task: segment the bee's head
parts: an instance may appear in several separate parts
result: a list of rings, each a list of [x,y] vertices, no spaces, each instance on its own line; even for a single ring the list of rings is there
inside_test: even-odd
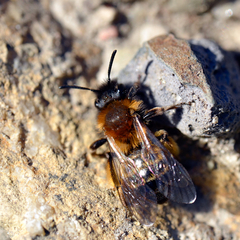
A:
[[[72,88],[84,90],[89,90],[95,92],[97,96],[97,98],[95,101],[95,105],[98,109],[102,109],[103,108],[110,102],[114,100],[117,100],[122,98],[125,92],[124,86],[122,84],[118,84],[117,81],[111,81],[110,76],[112,66],[115,55],[117,51],[115,50],[114,50],[111,56],[110,63],[109,61],[108,75],[108,79],[106,83],[101,86],[98,90],[83,87],[75,86],[68,86],[70,85],[65,86],[61,86],[60,89],[67,88]]]
[[[96,108],[101,109],[105,107],[108,103],[112,101],[117,100],[124,98],[126,90],[122,84],[118,84],[117,81],[108,81],[108,82],[104,84],[99,88],[99,92],[96,92],[97,97],[95,101],[95,104]]]

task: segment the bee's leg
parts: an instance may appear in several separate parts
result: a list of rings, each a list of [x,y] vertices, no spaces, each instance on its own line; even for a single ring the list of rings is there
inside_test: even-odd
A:
[[[166,107],[156,107],[151,109],[146,112],[143,118],[145,120],[152,118],[156,116],[161,115],[166,111],[173,109],[175,109],[181,107],[183,105],[189,105],[193,102],[188,102],[190,103],[182,103]]]
[[[147,65],[145,71],[145,76],[143,80],[141,82],[141,76],[139,73],[138,78],[138,79],[131,88],[128,93],[128,98],[133,98],[136,94],[142,85],[146,80],[148,74],[148,70],[153,61],[152,59]]]
[[[168,136],[169,138],[167,131],[165,130],[158,130],[160,131],[156,131],[154,134],[158,139],[159,137],[159,139],[161,142],[168,141]]]
[[[155,135],[164,146],[175,156],[173,157],[177,157],[178,156],[180,151],[178,146],[176,142],[175,142],[173,138],[168,135],[167,131],[163,130],[158,130],[160,131],[155,132]]]
[[[100,139],[99,139],[94,142],[90,145],[90,149],[92,150],[96,150],[97,149],[107,142],[107,139],[106,138],[102,138]]]
[[[127,98],[133,98],[136,94],[140,88],[141,85],[141,81],[140,83],[141,76],[139,75],[138,77],[138,81],[134,83],[132,87],[130,89],[127,96],[129,97]]]
[[[108,162],[107,168],[108,166],[108,171],[109,171],[111,175],[111,179],[114,185],[118,192],[118,194],[123,205],[123,206],[127,207],[125,200],[124,194],[122,190],[121,185],[118,179],[116,172],[116,170],[113,163],[113,159],[110,153],[109,157]]]

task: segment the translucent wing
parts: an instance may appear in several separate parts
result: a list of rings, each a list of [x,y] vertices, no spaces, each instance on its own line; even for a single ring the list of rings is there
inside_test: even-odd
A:
[[[133,161],[129,158],[123,154],[116,144],[114,139],[110,136],[108,139],[111,151],[112,161],[112,165],[113,169],[112,170],[116,176],[119,186],[118,191],[121,199],[128,208],[138,219],[140,223],[145,225],[150,226],[155,222],[157,211],[157,198],[155,192],[150,188],[146,185],[144,181],[139,174],[137,169]]]
[[[164,196],[173,201],[180,203],[193,203],[196,198],[196,191],[193,183],[187,171],[173,156],[158,140],[154,135],[147,127],[146,125],[142,123],[140,119],[136,115],[134,118],[134,126],[136,130],[141,147],[141,156],[142,158],[148,166],[149,170],[153,173],[156,179],[157,186],[159,190]]]

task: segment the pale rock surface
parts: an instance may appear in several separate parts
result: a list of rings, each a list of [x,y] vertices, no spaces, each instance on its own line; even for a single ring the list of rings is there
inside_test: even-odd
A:
[[[198,198],[194,205],[186,206],[169,203],[159,205],[156,223],[150,228],[143,227],[122,205],[116,192],[107,178],[106,159],[107,145],[98,150],[96,154],[91,154],[88,148],[90,144],[100,136],[96,129],[96,110],[94,106],[94,93],[74,90],[69,91],[59,90],[59,85],[72,84],[95,88],[99,86],[96,76],[103,72],[103,77],[107,78],[107,67],[112,49],[119,49],[113,68],[113,75],[117,75],[132,58],[141,45],[143,40],[150,40],[156,26],[156,35],[173,33],[179,39],[210,39],[216,41],[225,51],[239,51],[239,17],[219,17],[221,5],[210,6],[212,1],[199,1],[194,5],[189,1],[181,1],[181,8],[176,8],[175,1],[122,1],[117,4],[113,2],[107,3],[99,0],[89,1],[60,0],[48,1],[19,0],[21,1],[1,1],[0,10],[0,233],[1,239],[25,239],[138,239],[240,239],[240,217],[239,207],[240,173],[239,139],[238,135],[220,139],[211,135],[207,138],[188,138],[175,129],[167,129],[179,144],[181,151],[179,159],[189,172],[197,188]],[[101,31],[113,27],[117,30],[111,38],[102,39],[98,37]],[[131,81],[137,80],[139,72],[136,72]],[[102,23],[100,18],[104,13],[108,14]],[[114,66],[119,66],[116,71]]]

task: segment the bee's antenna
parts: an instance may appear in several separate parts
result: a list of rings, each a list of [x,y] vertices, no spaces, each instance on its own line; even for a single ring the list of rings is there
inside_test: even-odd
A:
[[[101,91],[93,89],[72,85],[63,85],[65,86],[60,86],[59,89],[65,89],[69,88],[67,89],[73,88],[75,89],[88,90],[96,93]],[[108,74],[108,85],[109,85],[111,80],[110,77],[112,67],[115,55],[116,55],[117,50],[114,50],[111,56],[110,63],[109,61]]]
[[[110,63],[109,61],[108,74],[108,85],[110,84],[111,78],[110,80],[110,75],[113,63],[115,55],[116,55],[117,50],[114,50],[111,56]]]
[[[61,89],[64,89],[69,88],[67,89],[71,88],[84,90],[88,90],[94,92],[99,92],[99,90],[92,89],[78,86],[72,85],[66,85],[58,87]]]

